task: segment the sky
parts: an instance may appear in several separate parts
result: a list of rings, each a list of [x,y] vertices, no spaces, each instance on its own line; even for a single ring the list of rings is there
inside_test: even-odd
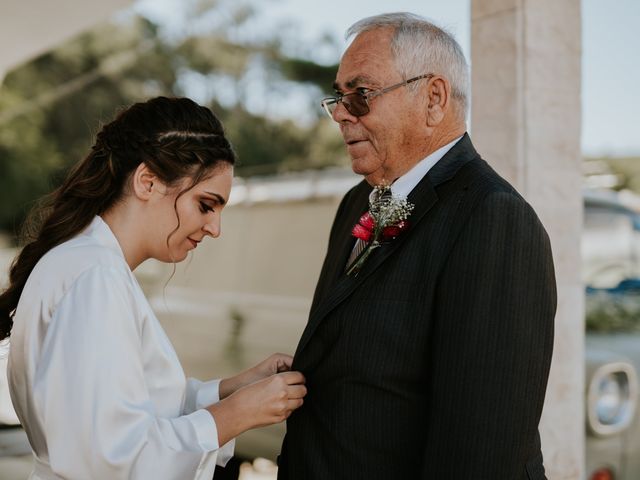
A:
[[[584,152],[640,155],[640,29],[638,25],[640,18],[640,0],[583,0],[583,33],[582,96],[583,115],[582,130],[582,147]]]
[[[640,14],[640,0],[582,0],[582,152],[588,156],[610,155],[615,156],[640,155],[640,61],[640,30],[637,25]],[[334,37],[338,46],[344,43],[344,31],[355,21],[366,16],[391,11],[409,11],[426,17],[450,31],[460,43],[468,59],[470,59],[470,0],[395,0],[391,1],[357,0],[254,0],[254,7],[257,11],[257,21],[252,27],[254,35],[286,25],[286,36],[292,39],[289,54],[299,56],[309,56],[320,62],[335,63],[342,47],[332,48],[327,47],[309,51],[309,45],[326,33]],[[177,33],[182,26],[180,21],[183,2],[179,0],[139,0],[133,9],[168,25],[168,32],[173,27]],[[190,81],[195,97],[202,96],[208,78]],[[304,92],[295,92],[289,99],[292,105],[296,103],[296,96]]]

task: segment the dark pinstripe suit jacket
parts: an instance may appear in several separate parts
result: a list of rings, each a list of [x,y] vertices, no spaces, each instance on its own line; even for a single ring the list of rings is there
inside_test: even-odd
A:
[[[357,277],[344,275],[344,268],[354,240],[349,231],[368,206],[369,187],[364,181],[347,193],[338,210],[309,318],[295,355],[294,368],[305,373],[308,391],[304,406],[290,417],[279,463],[279,480],[331,480],[340,479],[537,480],[545,478],[538,429],[551,359],[556,298],[555,279],[549,240],[534,211],[513,188],[481,159],[466,134],[431,170],[408,197],[416,205],[411,217],[411,229],[371,255]]]

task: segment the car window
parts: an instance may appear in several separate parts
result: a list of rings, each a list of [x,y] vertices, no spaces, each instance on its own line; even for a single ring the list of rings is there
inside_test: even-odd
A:
[[[638,265],[640,234],[638,215],[615,204],[595,205],[587,203],[585,209],[582,243],[583,268],[582,273],[583,282],[586,288],[586,322],[587,330],[596,331],[633,331],[640,330],[640,277]]]
[[[602,206],[587,207],[585,210],[584,227],[582,242],[583,266],[583,280],[586,285],[598,288],[612,288],[618,285],[622,280],[633,277],[637,269],[634,242],[637,233],[634,227],[633,217],[623,211],[618,211]]]

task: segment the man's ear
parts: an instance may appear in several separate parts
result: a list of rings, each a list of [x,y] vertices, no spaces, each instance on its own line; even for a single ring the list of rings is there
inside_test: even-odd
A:
[[[132,177],[132,188],[134,196],[135,196],[141,200],[148,200],[152,195],[154,190],[159,182],[156,176],[150,170],[143,161],[135,170]]]
[[[428,90],[427,95],[428,100],[427,109],[427,126],[435,127],[442,122],[450,106],[451,85],[444,77],[436,76],[429,81],[427,86]]]

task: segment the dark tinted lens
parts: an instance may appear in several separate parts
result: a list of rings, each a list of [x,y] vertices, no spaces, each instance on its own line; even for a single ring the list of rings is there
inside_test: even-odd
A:
[[[342,102],[349,113],[355,116],[361,116],[366,114],[370,111],[366,100],[364,96],[359,93],[355,92],[342,96]]]

